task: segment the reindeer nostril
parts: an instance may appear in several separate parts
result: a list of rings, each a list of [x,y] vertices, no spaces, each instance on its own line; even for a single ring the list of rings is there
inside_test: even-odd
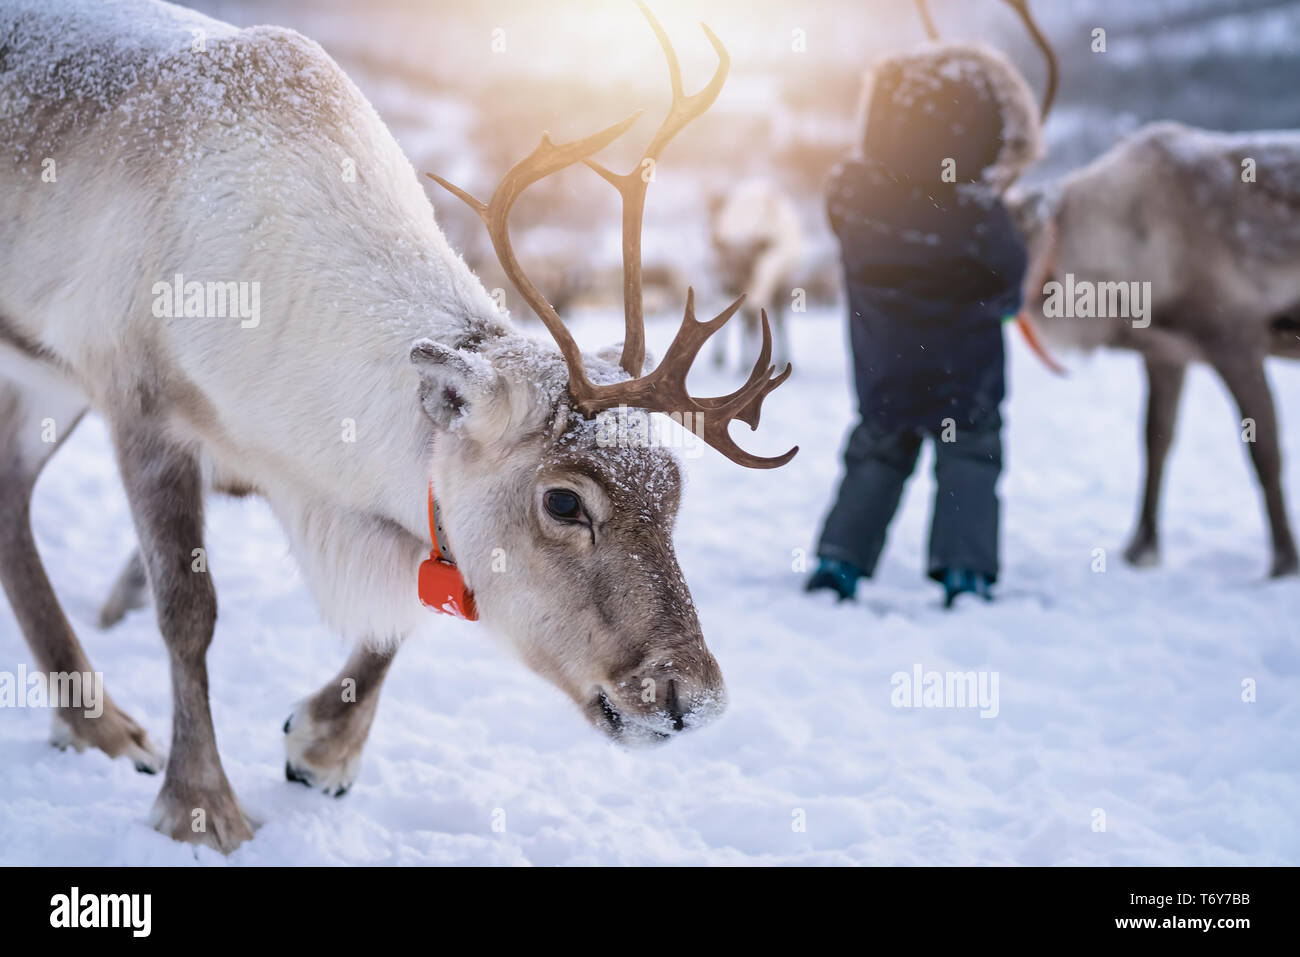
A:
[[[620,714],[613,706],[609,699],[602,690],[598,696],[598,704],[604,716],[610,727],[611,731],[616,732],[620,731],[622,726],[622,718]]]
[[[684,715],[679,706],[679,702],[675,680],[669,680],[666,698],[666,704],[668,712],[673,720],[673,727],[675,731],[681,731],[684,727]]]

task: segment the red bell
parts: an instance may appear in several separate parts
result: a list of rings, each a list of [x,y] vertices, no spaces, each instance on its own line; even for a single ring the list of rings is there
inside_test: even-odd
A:
[[[468,588],[457,566],[440,557],[431,557],[422,563],[419,569],[418,584],[419,598],[424,605],[436,611],[469,621],[479,620],[473,594]]]
[[[433,545],[430,557],[421,564],[418,574],[418,596],[422,603],[434,611],[469,621],[476,621],[479,617],[473,594],[467,586],[457,566],[443,557],[438,545],[432,485],[429,487],[429,522]]]

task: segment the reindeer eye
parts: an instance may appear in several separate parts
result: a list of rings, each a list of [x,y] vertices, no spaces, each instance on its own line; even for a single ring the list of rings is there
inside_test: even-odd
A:
[[[549,490],[544,494],[543,501],[544,506],[552,517],[562,521],[580,521],[583,517],[582,503],[578,496],[570,491],[562,490]]]

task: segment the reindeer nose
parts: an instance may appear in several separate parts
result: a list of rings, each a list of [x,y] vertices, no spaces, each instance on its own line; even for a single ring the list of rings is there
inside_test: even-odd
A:
[[[715,663],[709,661],[710,667],[696,669],[697,673],[690,675],[680,673],[664,675],[660,673],[658,695],[643,706],[643,710],[656,715],[661,731],[676,733],[707,725],[725,709],[725,689]]]
[[[649,741],[660,740],[709,724],[725,710],[726,694],[720,672],[712,658],[685,663],[680,654],[664,662],[643,662],[633,670],[605,683],[599,699],[603,704],[593,704],[589,712],[599,726],[621,740],[644,738]]]
[[[725,687],[719,678],[718,682],[703,686],[695,686],[689,683],[680,689],[676,683],[670,681],[665,702],[665,710],[675,732],[703,727],[718,718],[726,708],[727,698]]]
[[[666,698],[666,708],[669,716],[673,723],[673,731],[683,731],[685,714],[680,707],[677,689],[676,679],[671,679],[668,683]]]

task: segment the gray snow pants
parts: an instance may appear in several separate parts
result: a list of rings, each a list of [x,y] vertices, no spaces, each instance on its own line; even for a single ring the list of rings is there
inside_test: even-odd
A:
[[[846,471],[817,548],[817,555],[849,562],[871,576],[884,545],[887,528],[898,507],[904,485],[913,472],[921,446],[927,435],[934,439],[937,490],[931,522],[928,565],[928,576],[941,581],[947,568],[962,569],[984,574],[995,582],[998,574],[999,503],[995,488],[1002,468],[1001,417],[997,410],[968,429],[955,431],[955,442],[942,442],[940,433],[920,429],[889,434],[862,423],[851,434],[845,454]]]

